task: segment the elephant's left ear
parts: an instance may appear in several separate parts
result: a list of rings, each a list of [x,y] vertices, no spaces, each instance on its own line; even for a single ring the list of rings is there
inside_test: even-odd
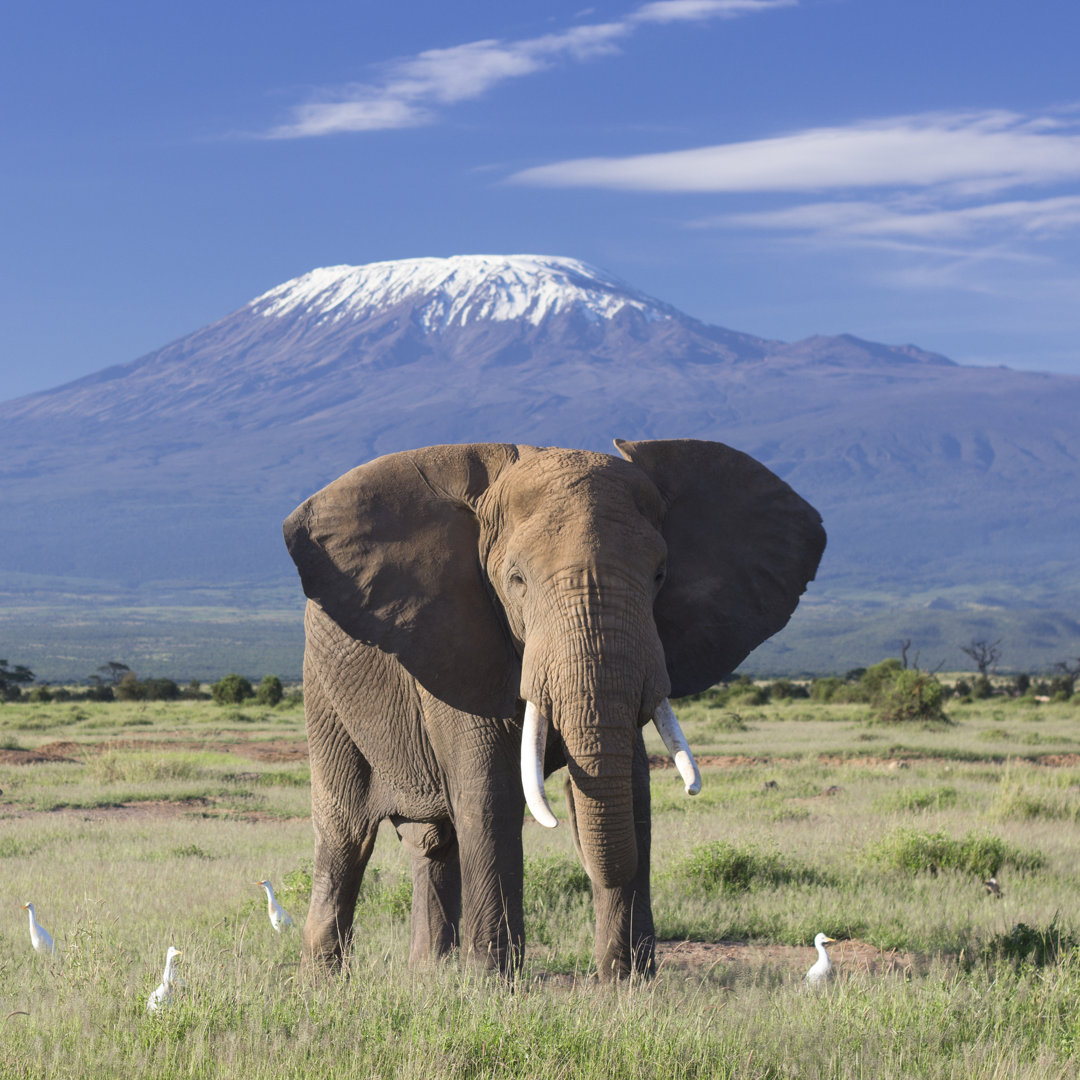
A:
[[[826,543],[819,513],[786,483],[755,459],[721,443],[697,440],[663,440],[632,442],[615,440],[621,455],[647,473],[668,506],[662,530],[668,547],[668,575],[654,606],[657,628],[664,647],[674,697],[700,692],[733,671],[756,646],[786,625],[809,581],[813,579]]]

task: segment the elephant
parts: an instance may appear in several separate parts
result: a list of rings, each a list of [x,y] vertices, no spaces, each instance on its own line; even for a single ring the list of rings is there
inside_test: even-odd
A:
[[[819,562],[826,540],[819,513],[762,463],[717,441],[676,439],[614,442],[620,454],[508,444],[442,445],[387,454],[351,470],[303,502],[284,522],[284,535],[305,595],[304,699],[310,758],[315,846],[312,898],[303,934],[303,963],[317,970],[339,970],[348,955],[359,888],[381,821],[391,821],[410,856],[413,890],[409,961],[412,968],[454,949],[512,979],[523,958],[523,824],[526,806],[542,826],[556,823],[543,791],[544,777],[565,766],[569,828],[594,894],[596,968],[603,981],[654,971],[655,934],[649,889],[650,823],[649,765],[641,728],[654,719],[691,793],[700,786],[699,772],[668,699],[703,691],[734,670],[751,650],[786,625]]]

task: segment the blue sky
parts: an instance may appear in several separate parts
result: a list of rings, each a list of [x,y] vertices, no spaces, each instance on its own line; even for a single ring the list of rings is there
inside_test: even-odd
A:
[[[943,352],[958,361],[1080,373],[1080,84],[1076,61],[1080,8],[1073,0],[663,0],[643,3],[347,2],[53,3],[11,8],[0,45],[4,164],[0,174],[0,399],[31,392],[137,357],[226,314],[276,284],[321,265],[464,253],[556,253],[589,261],[699,318],[745,332],[785,339],[840,332]]]

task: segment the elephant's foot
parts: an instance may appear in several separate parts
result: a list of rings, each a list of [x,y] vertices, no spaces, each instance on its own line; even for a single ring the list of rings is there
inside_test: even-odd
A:
[[[638,939],[633,945],[628,945],[621,948],[609,947],[602,950],[598,948],[595,957],[599,981],[609,983],[632,978],[651,978],[655,973],[655,939],[650,936]]]
[[[301,965],[302,972],[312,976],[335,975],[342,972],[351,941],[351,928],[343,932],[339,932],[334,920],[327,922],[318,918],[314,909],[310,914],[304,928]]]

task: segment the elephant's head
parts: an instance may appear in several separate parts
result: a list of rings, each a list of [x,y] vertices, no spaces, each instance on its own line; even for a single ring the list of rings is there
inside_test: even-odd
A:
[[[535,816],[554,824],[542,795],[543,747],[554,737],[570,769],[581,850],[592,880],[607,887],[624,884],[634,873],[636,857],[630,765],[637,728],[655,717],[691,788],[696,770],[666,699],[703,690],[734,669],[755,646],[785,625],[819,560],[825,539],[818,513],[764,466],[723,444],[691,440],[616,442],[622,457],[579,451],[493,444],[434,447],[390,455],[348,472],[297,509],[284,524],[287,542],[306,591],[352,637],[395,655],[428,691],[457,709],[494,719],[514,715],[519,700],[526,703],[521,774]]]

